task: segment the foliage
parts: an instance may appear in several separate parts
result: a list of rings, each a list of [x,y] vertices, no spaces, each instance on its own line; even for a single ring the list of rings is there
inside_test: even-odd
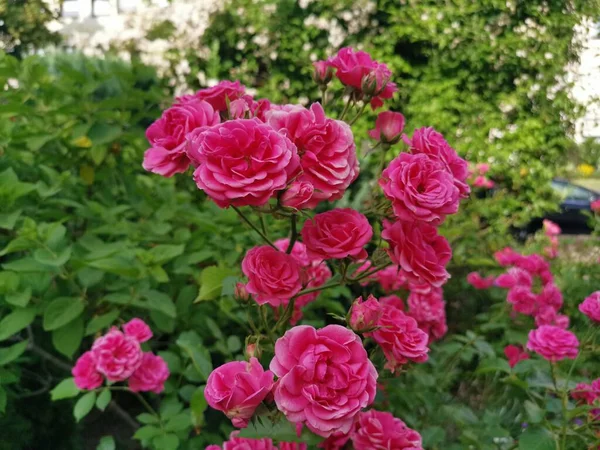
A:
[[[53,44],[57,44],[60,40],[60,34],[52,32],[47,28],[47,24],[59,16],[60,8],[50,6],[49,2],[42,0],[0,0],[0,46],[2,50],[15,56],[20,57],[36,49]]]

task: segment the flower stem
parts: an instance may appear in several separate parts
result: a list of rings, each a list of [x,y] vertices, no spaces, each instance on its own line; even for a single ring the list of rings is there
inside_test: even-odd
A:
[[[557,442],[558,446],[558,450],[566,450],[566,442],[567,424],[568,426],[567,417],[567,401],[568,403],[566,388],[565,384],[565,389],[561,390],[558,389],[558,380],[556,372],[556,368],[555,363],[551,362],[550,363],[552,380],[556,394],[560,396],[561,402],[561,412],[562,416],[561,421],[561,428],[559,442]]]
[[[359,111],[353,119],[349,122],[348,123],[350,126],[354,124],[362,115],[366,107],[367,103],[365,102],[363,102],[363,104]]]
[[[349,97],[347,102],[339,118],[339,120],[343,120],[346,115],[348,112],[352,103],[353,103],[353,98],[352,93]]]
[[[244,222],[250,226],[254,231],[258,233],[267,244],[276,249],[278,249],[277,248],[263,232],[257,227],[242,213],[240,209],[233,205],[231,205],[232,207]]]
[[[366,272],[363,273],[355,278],[349,278],[348,280],[352,282],[357,282],[370,276],[384,269],[392,264],[391,262],[388,262],[380,266],[376,266],[373,270]]]
[[[293,250],[293,248],[298,237],[297,226],[297,217],[295,214],[291,216],[290,220],[291,234],[289,244],[286,250],[286,253],[290,255]]]
[[[159,417],[158,413],[157,413],[151,405],[145,400],[141,394],[136,392],[134,394],[146,409],[149,413],[157,417]]]

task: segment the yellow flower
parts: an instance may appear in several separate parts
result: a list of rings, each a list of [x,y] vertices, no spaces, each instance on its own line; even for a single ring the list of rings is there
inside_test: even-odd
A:
[[[587,177],[591,176],[595,171],[595,169],[593,166],[584,163],[577,166],[577,170],[582,176]]]

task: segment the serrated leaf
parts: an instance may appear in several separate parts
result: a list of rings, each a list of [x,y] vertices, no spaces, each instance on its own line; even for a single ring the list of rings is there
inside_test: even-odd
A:
[[[194,393],[191,398],[190,402],[190,406],[192,421],[194,427],[198,427],[204,424],[204,413],[208,406],[204,393],[205,386],[200,386]]]
[[[524,401],[524,406],[527,413],[528,422],[536,424],[536,423],[540,423],[543,419],[545,414],[543,409],[533,402],[529,400]]]
[[[119,314],[119,310],[114,310],[107,313],[97,316],[93,317],[87,325],[85,331],[85,336],[91,335],[107,327],[112,324],[118,318]]]
[[[110,402],[112,398],[112,396],[111,391],[107,388],[105,388],[98,396],[96,402],[96,406],[99,410],[104,411]]]
[[[213,368],[209,351],[204,347],[200,338],[194,331],[188,331],[180,334],[179,338],[177,339],[176,343],[192,361],[194,367],[203,378],[205,380],[207,379]]]
[[[50,391],[51,397],[53,401],[74,397],[78,395],[80,391],[77,387],[74,382],[74,378],[67,378],[60,382],[55,388]]]
[[[9,230],[13,229],[23,210],[19,209],[11,213],[0,214],[0,228]]]
[[[511,369],[509,364],[505,359],[497,358],[491,359],[485,359],[481,361],[475,373],[477,374],[481,374],[493,372],[499,372],[510,373]]]
[[[81,316],[61,327],[52,331],[52,341],[56,350],[68,358],[71,359],[74,354],[80,346],[84,332],[84,324],[83,319]]]
[[[96,393],[92,391],[85,394],[77,401],[75,405],[73,410],[73,414],[77,422],[84,418],[93,408],[96,400]]]
[[[165,430],[174,432],[181,431],[191,427],[191,420],[189,412],[182,412],[169,419],[165,426]]]
[[[84,305],[81,299],[69,297],[62,297],[54,300],[47,306],[44,312],[43,323],[43,327],[45,331],[52,331],[65,325],[80,315],[84,309]]]
[[[25,307],[29,302],[31,298],[32,292],[31,288],[27,287],[27,288],[20,290],[16,292],[5,295],[5,300],[8,304],[20,307]]]
[[[178,437],[174,434],[164,434],[154,438],[152,442],[155,448],[163,450],[176,450],[179,446],[180,441]]]
[[[215,266],[210,266],[203,270],[200,276],[200,290],[198,296],[195,301],[196,302],[218,298],[221,294],[223,280],[227,277],[233,274],[233,273],[230,269],[222,268]]]
[[[157,416],[147,413],[142,413],[136,417],[139,422],[145,424],[154,424],[159,423],[159,420]]]
[[[133,436],[134,439],[143,440],[148,440],[153,438],[161,434],[162,430],[155,426],[150,425],[146,425],[138,429]]]
[[[323,440],[323,438],[312,433],[305,427],[300,436],[297,435],[295,426],[286,420],[282,420],[276,423],[272,423],[267,417],[261,420],[254,420],[249,423],[247,428],[241,429],[238,436],[253,439],[269,438],[281,442],[303,442],[311,446],[315,446]]]
[[[27,308],[25,309],[17,309],[0,320],[0,341],[5,340],[22,330],[32,323],[36,315],[36,308]]]
[[[24,353],[28,345],[28,341],[23,341],[8,347],[0,348],[0,366],[3,366],[15,360]]]
[[[41,264],[58,267],[64,265],[71,258],[72,249],[70,246],[57,253],[45,248],[37,249],[33,254],[34,259]]]
[[[151,255],[153,263],[160,265],[184,253],[185,245],[176,245],[160,244],[148,250],[148,254]]]
[[[555,450],[556,447],[554,439],[551,433],[545,429],[537,427],[529,427],[518,437],[519,445],[519,450]]]
[[[116,449],[116,445],[113,437],[111,436],[103,436],[100,440],[98,446],[97,444],[96,450],[114,450]]]

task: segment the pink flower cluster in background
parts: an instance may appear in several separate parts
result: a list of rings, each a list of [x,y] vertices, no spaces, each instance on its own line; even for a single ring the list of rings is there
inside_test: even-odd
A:
[[[149,340],[152,336],[152,332],[146,323],[140,319],[136,318],[123,325],[122,331],[115,327],[95,341],[91,350],[84,353],[77,361],[72,370],[76,386],[81,389],[90,390],[100,387],[105,380],[112,382],[128,381],[129,389],[134,392],[147,391],[158,393],[163,391],[165,382],[169,376],[169,371],[166,363],[161,357],[149,352],[142,352],[140,344]]]
[[[472,170],[469,175],[472,181],[471,182],[472,186],[479,188],[487,189],[491,189],[496,185],[493,181],[486,176],[487,173],[490,169],[490,165],[486,163],[479,163],[475,165],[473,172]]]

